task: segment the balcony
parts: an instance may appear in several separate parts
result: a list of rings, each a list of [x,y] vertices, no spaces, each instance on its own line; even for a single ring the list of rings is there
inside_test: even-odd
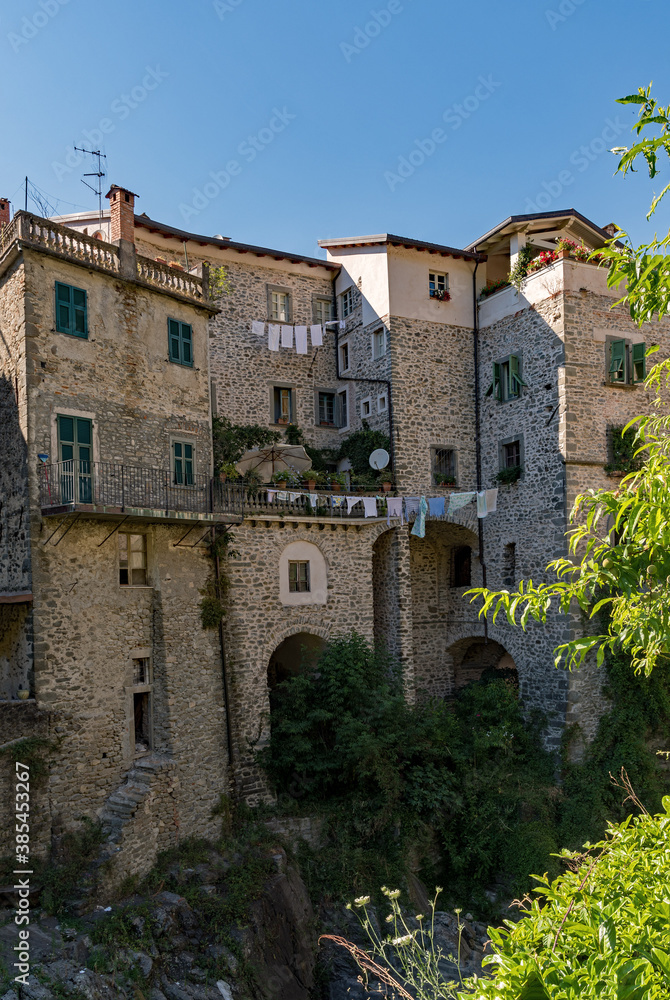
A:
[[[48,516],[78,513],[99,518],[115,517],[121,515],[173,523],[195,521],[238,523],[242,522],[244,503],[244,489],[240,486],[225,484],[205,476],[191,476],[183,483],[175,482],[174,472],[112,463],[71,460],[55,464],[40,465],[39,470],[39,491],[42,514]]]
[[[245,518],[313,519],[324,519],[348,522],[365,521],[363,504],[359,501],[349,512],[346,498],[350,493],[345,494],[329,492],[309,494],[303,491],[279,490],[276,484],[271,486],[262,486],[246,489],[244,493],[244,514]],[[377,501],[378,517],[386,517],[385,504],[382,515],[382,501]],[[312,504],[310,497],[316,497],[316,503]],[[368,518],[369,523],[374,523],[374,518]]]
[[[85,235],[79,232],[24,211],[17,212],[11,222],[0,229],[0,269],[16,255],[22,247],[30,248],[75,262],[96,270],[132,281],[143,286],[159,290],[181,299],[200,304],[212,311],[217,311],[209,298],[206,268],[202,278],[198,276],[132,253],[122,258],[118,247]]]

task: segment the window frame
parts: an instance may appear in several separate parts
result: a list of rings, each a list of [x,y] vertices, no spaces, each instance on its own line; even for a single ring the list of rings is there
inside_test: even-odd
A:
[[[290,287],[271,284],[266,284],[267,298],[267,314],[269,322],[276,323],[293,324],[293,301],[292,290]],[[273,294],[282,295],[286,295],[286,318],[273,316]]]
[[[278,426],[286,426],[289,424],[296,423],[296,416],[297,400],[295,387],[284,384],[275,385],[273,384],[270,391],[271,409],[271,424]],[[276,395],[277,392],[288,392],[289,396],[289,414],[286,422],[277,414],[282,412],[280,395],[280,405],[279,412],[277,408]]]
[[[388,413],[388,393],[382,393],[377,396],[377,414]],[[384,402],[383,406],[381,405],[383,400]]]
[[[151,587],[149,576],[149,554],[148,533],[137,531],[118,531],[117,536],[117,578],[118,586],[125,590]],[[144,557],[144,566],[139,568],[144,570],[144,582],[138,583],[132,582],[132,573],[134,568],[131,564],[130,554],[134,551],[139,551],[132,549],[132,538],[143,538],[143,546],[141,550]],[[122,582],[122,574],[124,570],[121,557],[121,541],[126,538],[125,550],[126,556],[125,560],[126,564],[125,569],[127,576],[127,583]]]
[[[502,471],[507,468],[513,468],[516,466],[507,466],[505,462],[505,447],[517,442],[519,445],[519,466],[521,469],[520,479],[525,478],[525,445],[523,433],[518,433],[502,439],[498,443],[498,470]]]
[[[523,380],[523,358],[521,352],[516,352],[500,358],[493,362],[493,379],[485,394],[488,397],[492,396],[497,402],[507,403],[522,398],[522,388],[528,388],[528,384]]]
[[[437,297],[434,292],[444,292],[449,293],[449,273],[447,272],[429,271],[428,280],[430,298]],[[444,279],[441,286],[439,280],[434,279]]]
[[[455,478],[454,479],[457,483],[457,450],[452,446],[448,446],[440,445],[431,447],[431,473],[433,484],[438,485],[436,481],[437,474]],[[451,471],[445,472],[437,468],[437,464],[438,454],[442,452],[451,454]]]
[[[194,368],[193,331],[193,325],[169,316],[167,320],[168,328],[168,358],[170,363],[177,364],[183,367]],[[177,347],[177,357],[173,352],[173,348],[176,341]],[[190,359],[185,358],[186,353],[185,346],[187,346]],[[177,326],[176,333],[172,327],[172,323]],[[188,330],[188,336],[184,336],[184,330]]]
[[[335,390],[324,390],[315,390],[315,421],[317,426],[324,427],[337,427],[336,416],[336,394]],[[321,397],[326,396],[331,397],[332,415],[332,421],[324,420],[321,419]]]
[[[352,284],[340,294],[342,318],[345,319],[352,315],[354,308],[354,297],[353,293],[354,287]]]
[[[350,400],[349,393],[349,387],[342,389],[338,389],[336,393],[336,418],[338,429],[342,432],[349,429],[349,404]]]
[[[87,290],[55,280],[54,285],[55,327],[56,332],[75,337],[81,340],[88,340],[89,336],[88,319],[88,307]],[[68,326],[61,325],[60,318],[60,307],[68,308]],[[83,331],[76,330],[76,318],[78,312],[83,313]],[[67,289],[69,293],[67,304],[59,299],[59,289]],[[83,306],[75,303],[75,292],[83,295]]]
[[[387,332],[386,327],[382,326],[371,333],[371,348],[372,360],[379,360],[385,356],[387,352]],[[378,352],[376,349],[376,338],[381,335],[382,350]]]
[[[372,396],[368,396],[360,399],[360,407],[361,419],[366,419],[372,416]],[[367,413],[364,412],[364,408],[367,404],[368,409]]]
[[[311,593],[310,566],[310,560],[288,560],[289,592],[296,594]]]
[[[605,378],[606,384],[632,388],[643,383],[646,378],[646,341],[640,341],[618,336],[607,336],[605,342]],[[613,378],[614,352],[615,345],[621,345],[621,369],[623,373],[623,378]],[[638,369],[641,365],[641,377],[638,377]]]
[[[325,295],[321,296],[315,294],[312,299],[312,315],[313,323],[324,326],[327,322],[332,322],[334,318],[334,305],[333,300]],[[319,313],[319,305],[328,305],[327,318],[323,318]]]
[[[351,345],[349,339],[339,342],[338,348],[339,354],[339,364],[340,372],[345,373],[351,371]]]

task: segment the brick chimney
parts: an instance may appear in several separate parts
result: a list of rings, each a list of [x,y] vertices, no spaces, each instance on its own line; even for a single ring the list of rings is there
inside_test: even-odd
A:
[[[0,228],[9,223],[10,219],[10,213],[9,200],[4,198],[0,198]]]
[[[611,237],[614,237],[619,228],[616,224],[612,222],[602,227],[605,232]]]
[[[110,200],[111,220],[111,237],[110,242],[117,243],[124,241],[134,245],[134,201],[137,196],[132,192],[113,184],[106,196]]]

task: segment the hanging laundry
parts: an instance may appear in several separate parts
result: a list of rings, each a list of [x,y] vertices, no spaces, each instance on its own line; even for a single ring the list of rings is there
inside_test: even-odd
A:
[[[281,325],[281,344],[282,348],[292,348],[293,344],[293,327],[288,325]]]
[[[333,509],[338,509],[343,507],[345,501],[345,497],[341,496],[337,496],[333,495],[331,498],[331,504]]]
[[[323,342],[322,336],[323,332],[320,324],[310,325],[310,333],[311,343],[312,347],[318,347],[322,346]]]
[[[290,502],[294,502],[302,496],[302,494],[298,492],[290,492],[289,494],[289,498]]]
[[[346,328],[346,321],[344,320],[340,320],[339,323],[339,327],[340,331],[344,331]]]
[[[312,508],[316,509],[318,502],[318,494],[308,494],[309,501],[312,507]]]
[[[430,517],[442,517],[445,513],[445,497],[437,497],[435,498],[429,498],[428,502],[429,510]]]
[[[497,508],[497,502],[498,488],[490,489],[485,491],[486,495],[486,500],[487,514],[490,513],[496,512]]]
[[[276,494],[276,491],[268,491],[267,494],[267,500],[269,504],[275,503],[274,502]]]
[[[449,504],[447,512],[447,516],[451,516],[455,512],[474,500],[476,496],[476,492],[452,493],[449,499]]]
[[[286,501],[289,499],[289,495],[288,491],[277,491],[276,496],[278,501]]]
[[[404,523],[403,512],[403,498],[387,498],[387,525],[390,525],[390,517],[400,517],[401,527]]]
[[[347,513],[350,514],[354,506],[359,503],[361,498],[348,496],[346,497],[347,507]]]
[[[295,326],[295,341],[297,354],[307,354],[307,326]]]
[[[263,337],[265,332],[265,323],[260,321],[252,321],[252,334],[259,337]]]
[[[363,497],[363,503],[365,515],[366,518],[371,517],[377,517],[377,501],[375,497]]]
[[[279,351],[280,333],[280,326],[278,325],[268,324],[268,347],[270,351]]]
[[[408,521],[411,514],[419,514],[420,498],[418,497],[404,497],[405,509],[405,516]]]
[[[419,510],[412,529],[411,533],[417,537],[421,538],[425,538],[425,523],[428,506],[425,496],[421,496],[419,503]]]

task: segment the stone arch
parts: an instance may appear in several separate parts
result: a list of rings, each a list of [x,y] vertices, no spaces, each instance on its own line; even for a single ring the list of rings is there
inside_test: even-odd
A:
[[[518,691],[519,683],[518,671],[513,657],[499,642],[489,639],[488,641],[482,636],[471,636],[457,641],[448,650],[452,663],[453,691],[457,692],[470,683],[483,679],[491,679],[499,677]]]
[[[304,629],[297,631],[283,639],[271,654],[267,668],[268,688],[270,692],[284,680],[299,673],[301,670],[313,667],[326,646],[326,642],[324,638]]]

